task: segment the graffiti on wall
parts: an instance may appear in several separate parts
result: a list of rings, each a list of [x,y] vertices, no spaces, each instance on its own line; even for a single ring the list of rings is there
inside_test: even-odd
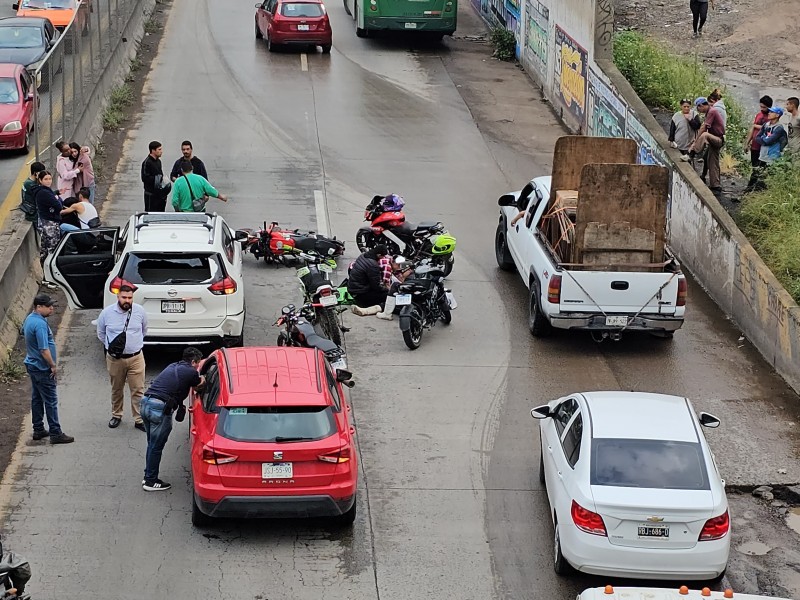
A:
[[[636,141],[639,147],[639,152],[638,161],[640,164],[651,165],[668,166],[668,162],[664,153],[647,130],[629,109],[626,122],[626,136]]]
[[[587,65],[588,53],[572,38],[562,29],[556,25],[555,30],[554,60],[555,70],[555,94],[579,123],[583,124],[586,107]]]
[[[499,24],[506,25],[506,19],[505,0],[488,0],[489,8],[491,14]]]
[[[546,78],[548,54],[549,9],[537,0],[526,0],[527,25],[525,29],[525,58],[542,77]]]
[[[592,136],[613,137],[625,137],[627,105],[597,74],[592,68],[588,70],[588,90],[587,133]]]
[[[612,0],[596,0],[595,9],[595,60],[602,58],[611,58],[614,26],[614,14]]]
[[[519,0],[506,0],[505,7],[505,12],[506,16],[505,25],[506,29],[514,34],[516,40],[515,55],[518,60],[521,55],[522,42],[521,39],[521,20],[519,10]]]

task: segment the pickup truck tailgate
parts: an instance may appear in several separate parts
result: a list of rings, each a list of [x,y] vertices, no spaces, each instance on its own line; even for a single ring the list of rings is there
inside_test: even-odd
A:
[[[562,271],[562,277],[559,307],[561,312],[596,312],[634,314],[641,311],[641,314],[674,314],[676,310],[680,274],[663,272],[654,273],[642,272],[567,271],[566,271]]]

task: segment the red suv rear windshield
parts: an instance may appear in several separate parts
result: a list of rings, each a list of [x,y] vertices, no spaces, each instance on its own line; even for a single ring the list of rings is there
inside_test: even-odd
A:
[[[287,17],[310,18],[317,18],[323,16],[324,12],[321,5],[316,3],[302,2],[293,2],[289,3],[283,3],[281,6],[281,15]]]
[[[323,439],[332,435],[337,431],[334,417],[330,406],[294,406],[290,407],[229,407],[221,409],[218,428],[218,433],[225,438],[237,441],[274,442],[313,441]]]
[[[120,276],[126,281],[135,284],[163,285],[176,284],[208,284],[224,277],[223,269],[217,254],[183,252],[167,253],[149,253],[141,252],[128,254]]]

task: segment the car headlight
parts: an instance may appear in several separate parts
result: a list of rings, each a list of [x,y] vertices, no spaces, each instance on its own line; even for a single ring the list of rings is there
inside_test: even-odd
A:
[[[2,130],[4,132],[12,132],[22,130],[22,123],[18,120],[7,123]]]

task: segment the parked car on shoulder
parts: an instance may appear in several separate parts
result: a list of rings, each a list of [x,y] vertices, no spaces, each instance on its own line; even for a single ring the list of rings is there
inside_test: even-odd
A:
[[[74,309],[98,309],[114,304],[121,285],[128,284],[135,288],[134,301],[144,307],[148,317],[148,331],[144,345],[193,345],[202,347],[209,345],[241,346],[243,342],[243,329],[246,316],[241,246],[223,218],[215,214],[197,213],[139,213],[131,217],[122,231],[117,227],[103,227],[66,233],[53,253],[44,262],[45,279],[58,285],[65,291],[69,306]]]
[[[256,9],[255,20],[255,35],[257,39],[265,39],[269,51],[274,51],[280,46],[288,45],[313,47],[320,46],[324,54],[330,53],[332,46],[332,31],[329,18],[323,3],[318,0],[266,0],[255,5]]]
[[[79,0],[23,0],[12,4],[12,8],[17,11],[17,17],[36,17],[49,19],[58,31],[63,32],[70,23],[75,20],[74,27],[83,35],[87,35],[89,26],[88,4]]]
[[[0,67],[0,150],[20,150],[27,154],[30,144],[30,135],[34,126],[34,95],[33,91],[34,85],[33,79],[25,67],[20,65],[2,63]]]
[[[53,59],[45,61],[46,56],[59,39],[60,35],[49,19],[37,17],[8,17],[0,19],[0,62],[20,64],[24,65],[32,75],[41,67],[40,76],[36,78],[37,87],[46,90],[53,74],[60,72],[63,68],[63,56],[60,54]]]
[[[695,581],[718,580],[724,575],[729,557],[731,534],[725,486],[701,428],[719,426],[720,420],[707,413],[696,414],[689,400],[678,396],[633,392],[608,391],[572,394],[531,410],[532,417],[540,420],[541,447],[538,478],[546,487],[554,528],[554,570],[562,576],[574,570],[601,576]]]
[[[349,406],[342,384],[351,376],[346,371],[334,371],[320,350],[309,348],[281,347],[247,347],[217,350],[202,363],[200,371],[207,381],[202,389],[193,393],[191,404],[190,450],[193,487],[192,521],[195,526],[209,525],[217,517],[329,517],[342,526],[352,524],[356,516],[357,456]]]

